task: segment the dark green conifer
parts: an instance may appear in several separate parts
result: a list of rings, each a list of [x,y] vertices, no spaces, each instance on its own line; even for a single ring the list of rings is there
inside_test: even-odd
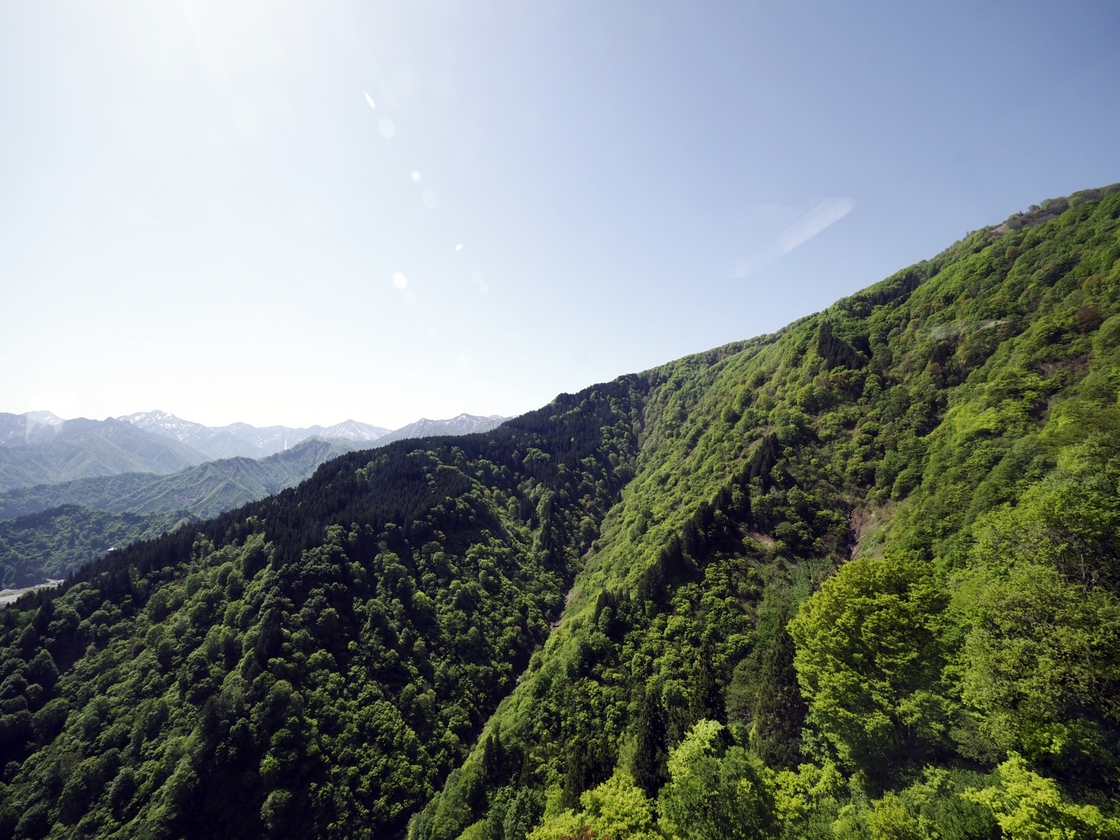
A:
[[[806,714],[806,706],[800,692],[793,663],[795,650],[794,643],[786,628],[789,618],[788,612],[784,609],[779,617],[777,630],[763,657],[751,741],[753,751],[770,766],[778,768],[795,768],[801,759],[800,738]]]
[[[650,798],[655,798],[663,785],[668,781],[666,765],[668,752],[667,745],[667,731],[664,711],[660,699],[658,690],[646,690],[637,721],[637,744],[634,756],[632,771],[636,783]]]

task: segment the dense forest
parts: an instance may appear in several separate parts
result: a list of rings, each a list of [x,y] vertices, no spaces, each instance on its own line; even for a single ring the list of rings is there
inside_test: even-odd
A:
[[[72,505],[65,505],[38,513],[0,522],[0,588],[20,588],[38,585],[47,579],[59,580],[111,551],[141,540],[154,538],[194,518],[184,512],[138,514],[91,510]]]
[[[329,461],[301,486],[105,557],[51,592],[34,592],[0,614],[0,835],[20,837],[408,836],[414,840],[564,840],[568,838],[1120,838],[1120,828],[1120,187],[1044,202],[781,331],[571,394],[484,435],[407,441]]]

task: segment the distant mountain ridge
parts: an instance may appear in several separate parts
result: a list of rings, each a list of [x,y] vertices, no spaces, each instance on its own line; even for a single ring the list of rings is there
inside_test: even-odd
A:
[[[397,440],[436,436],[459,435],[485,432],[496,428],[510,418],[497,415],[479,416],[464,413],[448,420],[432,420],[424,418],[385,435],[376,442],[376,446],[382,446]]]
[[[204,461],[170,474],[141,471],[104,475],[90,475],[64,482],[38,482],[31,486],[13,486],[0,490],[0,583],[21,585],[40,581],[44,575],[63,575],[104,552],[110,544],[125,545],[135,539],[152,538],[188,516],[207,518],[297,485],[311,476],[321,464],[347,452],[384,445],[406,438],[453,436],[492,429],[506,420],[500,416],[481,417],[465,414],[446,420],[423,419],[386,435],[379,428],[351,421],[329,427],[315,427],[336,436],[304,438],[266,457],[237,456]],[[0,438],[11,454],[25,451],[22,441],[31,440],[31,452],[53,441],[63,427],[103,429],[107,422],[158,444],[183,447],[186,441],[218,451],[223,447],[264,441],[266,445],[287,444],[298,431],[279,426],[261,430],[246,424],[236,424],[216,430],[157,411],[137,415],[148,428],[119,419],[108,421],[64,421],[45,411],[32,416],[0,415]]]
[[[173,439],[199,450],[214,458],[243,457],[259,458],[283,451],[310,437],[381,446],[396,440],[433,436],[457,435],[484,432],[495,428],[509,418],[498,415],[480,416],[463,413],[449,419],[435,420],[424,418],[395,430],[390,430],[350,419],[336,425],[295,428],[283,426],[256,427],[246,423],[235,423],[220,427],[212,427],[179,418],[167,412],[155,410],[117,417],[148,432]]]
[[[0,413],[0,446],[25,446],[34,441],[48,441],[53,439],[58,429],[65,421],[48,411],[34,411],[21,414]]]
[[[369,444],[389,434],[390,430],[350,419],[338,424],[324,427],[319,425],[303,428],[292,428],[284,426],[255,427],[249,424],[239,422],[220,427],[212,427],[179,418],[167,412],[156,410],[117,417],[119,421],[127,422],[149,433],[176,440],[206,454],[211,459],[236,457],[261,458],[283,451],[311,437],[333,440],[345,440]]]
[[[130,424],[111,418],[101,421],[82,418],[56,422],[58,418],[41,419],[50,412],[35,412],[22,415],[0,413],[0,490],[45,483],[56,483],[86,477],[134,472],[168,474],[209,460],[205,454],[181,442],[149,434]]]
[[[248,502],[260,499],[296,485],[311,475],[322,462],[359,448],[345,441],[329,441],[313,438],[301,442],[292,448],[261,459],[239,457],[210,461],[167,475],[136,473],[86,478],[58,484],[44,484],[0,492],[0,521],[38,513],[64,505],[121,513],[158,513],[187,512],[202,518],[208,518]]]
[[[234,458],[258,459],[286,451],[311,438],[343,444],[342,451],[380,446],[396,440],[428,436],[458,435],[491,430],[509,418],[463,414],[444,420],[422,419],[394,431],[350,419],[334,425],[297,428],[282,426],[256,427],[244,422],[213,428],[159,410],[97,420],[82,418],[65,420],[46,410],[17,414],[0,412],[0,492],[20,488],[130,473],[165,475],[215,460]]]

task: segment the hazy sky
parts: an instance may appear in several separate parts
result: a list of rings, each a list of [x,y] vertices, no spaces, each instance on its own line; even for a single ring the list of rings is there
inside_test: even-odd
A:
[[[353,2],[0,2],[0,411],[51,410],[62,416],[102,417],[158,408],[204,423],[327,424],[350,418],[395,428],[424,415],[521,413],[568,391],[778,327],[941,250],[969,231],[1051,197],[1120,180],[1120,4],[1003,2]]]

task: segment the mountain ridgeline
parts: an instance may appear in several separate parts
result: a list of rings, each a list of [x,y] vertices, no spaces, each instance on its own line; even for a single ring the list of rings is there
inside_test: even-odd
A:
[[[51,423],[34,423],[33,417],[0,413],[0,491],[43,483],[53,483],[93,476],[111,475],[128,472],[171,473],[203,462],[207,459],[199,452],[175,440],[151,435],[128,423],[109,418],[101,422],[82,418]]]
[[[254,459],[241,456],[209,461],[167,475],[146,472],[94,475],[68,481],[14,487],[0,493],[0,587],[22,587],[42,583],[45,577],[63,577],[103,553],[110,546],[124,546],[136,540],[157,536],[174,523],[197,518],[208,518],[295,485],[309,477],[320,464],[343,453],[362,448],[383,446],[395,440],[435,435],[456,435],[496,428],[505,418],[462,414],[449,420],[421,420],[390,433],[352,420],[332,427],[303,430],[274,427],[259,429],[242,423],[216,430],[160,412],[121,418],[141,427],[158,443],[169,438],[217,451],[226,446],[230,428],[241,433],[243,447],[254,443],[266,449],[287,446],[288,440],[318,429],[334,436],[328,439],[306,438],[269,456]],[[28,423],[33,417],[0,414],[11,421],[6,446],[22,445],[25,440],[53,442],[54,433],[72,421],[58,421],[53,425]]]
[[[1120,837],[1120,777],[1120,187],[1044,202],[783,330],[568,395],[486,434],[404,441],[327,461],[301,486],[112,554],[77,573],[58,591],[32,593],[0,614],[0,835],[20,837],[409,837],[413,840],[772,837],[871,838]]]
[[[24,516],[64,505],[74,505],[105,511],[139,513],[167,513],[185,511],[199,517],[207,518],[295,485],[309,477],[320,464],[355,448],[350,442],[309,439],[287,450],[261,459],[231,458],[208,462],[168,475],[134,473],[86,478],[55,484],[44,484],[0,492],[0,520]]]

